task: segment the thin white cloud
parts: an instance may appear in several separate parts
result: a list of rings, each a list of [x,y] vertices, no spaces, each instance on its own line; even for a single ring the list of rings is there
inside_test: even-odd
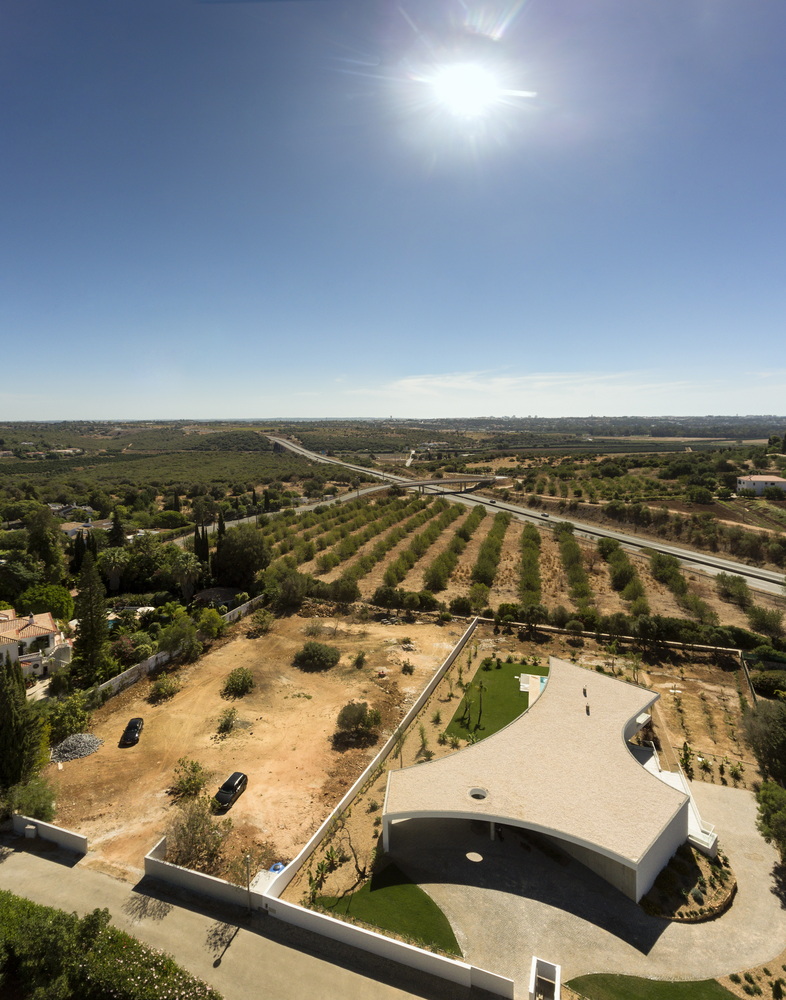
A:
[[[661,371],[561,372],[516,373],[483,369],[468,371],[409,375],[380,384],[345,390],[343,395],[368,401],[404,415],[508,415],[575,416],[591,414],[616,415],[731,413],[771,412],[781,405],[772,398],[777,385],[786,393],[786,373],[758,372],[688,378],[682,373],[675,379]]]

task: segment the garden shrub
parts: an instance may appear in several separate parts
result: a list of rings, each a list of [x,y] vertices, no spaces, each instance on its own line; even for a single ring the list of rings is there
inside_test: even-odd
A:
[[[250,615],[249,626],[247,636],[250,638],[260,637],[269,633],[274,623],[275,619],[274,615],[268,609],[259,609]]]
[[[254,686],[254,680],[253,675],[250,669],[246,667],[238,667],[231,671],[227,677],[221,691],[221,697],[226,699],[242,697],[251,691]]]
[[[295,666],[304,671],[322,671],[332,668],[339,662],[341,654],[338,648],[326,644],[310,641],[305,643],[301,650],[296,653],[293,661]]]
[[[168,674],[164,674],[155,680],[152,684],[148,699],[151,703],[156,704],[171,698],[180,690],[181,684],[177,678]]]
[[[0,889],[0,977],[11,969],[23,995],[57,998],[63,1000],[175,1000],[186,996],[191,1000],[221,1000],[220,994],[179,967],[169,956],[150,948],[124,932],[110,926],[109,911],[96,909],[81,918],[76,914],[37,904]]]
[[[185,798],[198,796],[209,780],[211,776],[202,765],[195,760],[183,757],[179,759],[175,768],[173,782],[170,788],[170,794],[176,798]]]
[[[217,732],[222,735],[226,735],[232,731],[236,722],[238,713],[235,707],[224,709],[220,716],[217,728]]]

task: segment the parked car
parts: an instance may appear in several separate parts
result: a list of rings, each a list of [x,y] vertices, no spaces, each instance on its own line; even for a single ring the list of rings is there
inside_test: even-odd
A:
[[[247,786],[248,780],[247,775],[242,772],[234,772],[224,783],[219,789],[215,796],[215,800],[221,808],[229,808],[245,790]]]
[[[137,744],[144,726],[144,720],[140,717],[130,719],[121,737],[120,742],[120,746],[128,746]]]

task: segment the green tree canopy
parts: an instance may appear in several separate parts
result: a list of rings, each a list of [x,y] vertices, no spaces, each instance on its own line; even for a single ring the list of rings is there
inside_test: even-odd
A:
[[[13,664],[7,656],[5,663],[0,663],[0,757],[0,789],[5,790],[32,777],[39,763],[42,728],[42,719],[27,702],[21,670],[17,662]]]
[[[249,592],[253,591],[256,574],[267,567],[270,562],[271,554],[263,534],[251,524],[245,524],[227,530],[218,547],[213,562],[213,568],[217,581],[224,586],[233,586]]]
[[[767,841],[774,844],[779,851],[782,859],[786,859],[786,789],[775,783],[764,781],[757,795],[757,799],[759,811],[758,822],[759,829]]]
[[[74,601],[68,589],[56,584],[40,584],[29,588],[22,593],[19,598],[17,611],[21,614],[32,613],[36,614],[50,612],[55,619],[68,622],[73,616],[74,610]]]
[[[764,777],[777,782],[782,785],[786,784],[786,702],[759,702],[757,709],[749,709],[742,718],[746,738],[752,749]]]
[[[42,561],[46,581],[57,584],[65,577],[65,567],[63,551],[65,537],[58,522],[47,507],[41,507],[27,517],[26,522],[28,533],[28,552]]]

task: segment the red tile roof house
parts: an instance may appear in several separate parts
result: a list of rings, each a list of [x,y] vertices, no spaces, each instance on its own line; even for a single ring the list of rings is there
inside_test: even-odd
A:
[[[51,613],[30,614],[25,617],[19,616],[14,609],[2,609],[0,613],[0,660],[5,661],[7,656],[14,662],[19,662],[24,676],[46,676],[58,670],[70,662],[71,648],[63,634],[58,628]]]

